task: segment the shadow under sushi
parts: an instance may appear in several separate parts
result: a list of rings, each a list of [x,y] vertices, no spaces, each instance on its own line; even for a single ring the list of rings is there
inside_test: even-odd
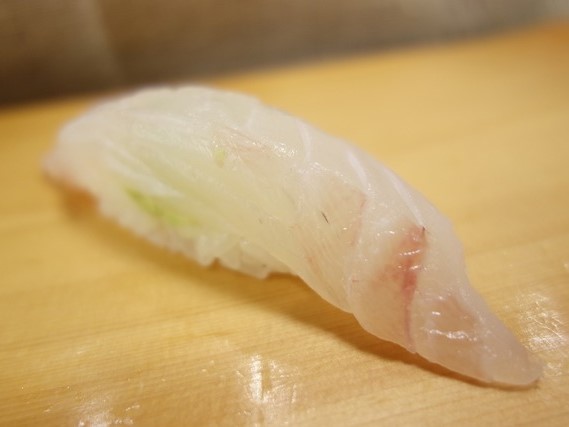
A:
[[[82,226],[88,227],[99,237],[124,252],[146,259],[154,265],[159,265],[173,273],[182,277],[192,277],[196,285],[202,284],[212,290],[227,294],[246,302],[286,316],[304,324],[317,328],[347,343],[359,351],[371,354],[381,359],[412,365],[436,375],[456,380],[479,387],[489,387],[515,391],[521,388],[497,384],[486,384],[456,373],[410,352],[396,344],[382,340],[364,331],[353,316],[334,307],[322,299],[298,278],[282,274],[274,275],[263,281],[215,265],[210,268],[205,268],[181,255],[156,247],[101,216],[97,211],[93,200],[82,192],[67,191],[63,199],[63,203],[69,219],[80,222]],[[274,298],[275,287],[281,287],[276,292],[295,293],[294,298]],[[269,293],[267,286],[271,289]]]

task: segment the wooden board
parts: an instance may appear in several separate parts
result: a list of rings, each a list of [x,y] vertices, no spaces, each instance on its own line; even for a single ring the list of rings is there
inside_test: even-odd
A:
[[[557,24],[493,38],[370,55],[233,76],[206,82],[216,86],[248,92],[354,142],[382,160],[420,190],[452,219],[465,246],[471,281],[507,325],[544,361],[544,376],[537,386],[528,390],[506,390],[473,384],[428,364],[393,345],[365,334],[352,317],[328,305],[297,279],[279,275],[263,282],[219,268],[203,269],[182,258],[154,248],[99,217],[93,207],[51,185],[41,175],[39,164],[61,125],[100,98],[76,99],[3,109],[0,118],[0,425],[201,425],[487,425],[567,425],[569,415],[569,24]]]

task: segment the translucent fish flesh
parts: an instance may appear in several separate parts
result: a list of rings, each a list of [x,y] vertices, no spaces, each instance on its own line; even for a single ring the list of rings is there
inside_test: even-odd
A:
[[[184,254],[206,266],[217,260],[226,267],[260,277],[276,271],[298,275],[319,295],[333,305],[353,314],[365,330],[449,369],[484,382],[524,386],[535,382],[541,374],[540,366],[469,285],[460,244],[449,222],[422,196],[406,184],[390,170],[354,146],[321,131],[299,119],[269,107],[248,96],[200,87],[153,89],[101,105],[64,127],[55,148],[45,160],[45,170],[52,176],[93,194],[104,214],[155,243]]]

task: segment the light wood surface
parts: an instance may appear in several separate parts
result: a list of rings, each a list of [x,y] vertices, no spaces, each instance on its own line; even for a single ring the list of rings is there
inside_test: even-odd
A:
[[[297,279],[281,275],[262,282],[219,268],[203,269],[182,258],[154,248],[99,217],[90,204],[51,185],[41,175],[39,164],[61,125],[100,98],[76,99],[11,108],[0,112],[0,425],[84,426],[93,425],[294,425],[403,425],[407,426],[472,425],[567,425],[569,413],[569,25],[557,24],[499,37],[364,56],[223,78],[206,83],[259,95],[265,101],[303,117],[331,133],[346,137],[389,165],[451,217],[465,246],[471,281],[507,325],[544,361],[544,376],[536,387],[526,390],[507,390],[481,386],[450,374],[364,332],[352,317],[326,304]]]

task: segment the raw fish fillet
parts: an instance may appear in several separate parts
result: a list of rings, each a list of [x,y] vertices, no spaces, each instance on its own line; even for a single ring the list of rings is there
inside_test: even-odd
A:
[[[296,274],[326,301],[354,315],[363,328],[382,339],[389,340],[433,362],[483,382],[525,386],[539,378],[541,367],[468,284],[462,250],[449,222],[427,200],[397,177],[393,172],[352,145],[319,130],[297,118],[264,105],[252,97],[200,87],[174,89],[152,89],[97,107],[64,127],[58,144],[45,160],[47,173],[94,195],[103,213],[157,244],[182,253],[206,266],[216,260],[233,269],[262,278],[273,271]]]

